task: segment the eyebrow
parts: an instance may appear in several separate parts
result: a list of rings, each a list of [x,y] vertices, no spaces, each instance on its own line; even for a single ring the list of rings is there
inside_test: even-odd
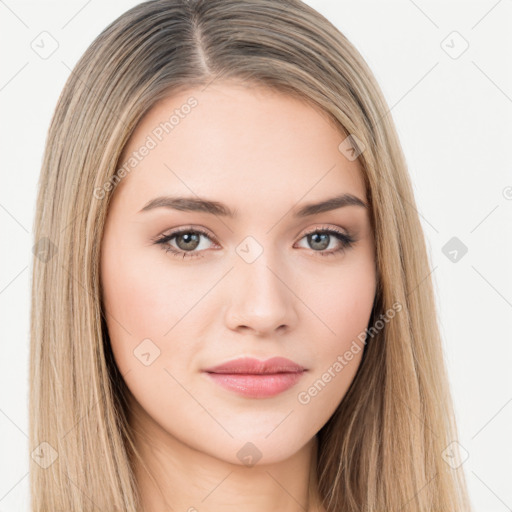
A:
[[[138,213],[146,212],[158,208],[165,208],[190,212],[201,212],[226,217],[235,218],[237,215],[237,210],[233,210],[221,202],[194,197],[183,197],[161,196],[149,201]],[[345,193],[319,202],[305,204],[298,209],[292,210],[295,217],[306,217],[333,210],[348,206],[356,206],[368,209],[368,205],[358,197],[348,193]]]

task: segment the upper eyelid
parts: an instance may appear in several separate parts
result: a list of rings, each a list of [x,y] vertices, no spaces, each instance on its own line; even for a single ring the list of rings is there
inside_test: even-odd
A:
[[[162,235],[161,239],[171,239],[181,234],[189,232],[197,232],[198,234],[206,236],[212,240],[213,242],[218,243],[216,237],[204,228],[197,228],[188,227],[184,228],[177,228],[171,232],[167,235]]]
[[[205,235],[211,238],[215,241],[217,237],[211,233],[211,231],[206,228],[199,226],[186,226],[184,227],[176,228],[166,235],[164,234],[154,239],[171,237],[176,236],[182,233],[191,232],[197,232],[201,234]],[[303,236],[319,231],[330,231],[339,232],[347,236],[353,236],[353,233],[345,228],[342,228],[338,226],[328,226],[324,225],[311,228],[304,232]]]

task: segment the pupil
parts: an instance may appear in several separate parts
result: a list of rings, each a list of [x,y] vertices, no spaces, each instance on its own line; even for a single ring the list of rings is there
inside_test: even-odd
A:
[[[314,248],[322,250],[329,246],[329,235],[325,233],[322,234],[318,233],[314,233],[316,234],[309,235],[309,240],[313,247]],[[314,247],[318,242],[321,245],[318,247]],[[318,239],[323,237],[323,241],[319,241]]]
[[[199,237],[197,234],[193,233],[184,233],[177,237],[177,243],[180,248],[181,249],[186,250],[195,249],[197,246],[199,242]],[[180,243],[180,240],[185,240],[185,243]]]

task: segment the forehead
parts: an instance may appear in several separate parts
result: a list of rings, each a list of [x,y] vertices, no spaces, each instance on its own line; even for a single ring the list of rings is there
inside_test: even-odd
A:
[[[366,200],[361,168],[358,161],[350,161],[338,147],[346,136],[341,129],[337,129],[326,113],[299,98],[259,86],[230,82],[212,84],[204,88],[194,88],[175,93],[159,101],[140,121],[124,149],[120,161],[120,166],[132,169],[117,188],[127,189],[123,193],[141,195],[176,191],[203,196],[221,195],[223,199],[240,196],[261,206],[266,201],[279,198],[284,192],[294,202],[306,195],[311,200],[338,192],[348,192]]]

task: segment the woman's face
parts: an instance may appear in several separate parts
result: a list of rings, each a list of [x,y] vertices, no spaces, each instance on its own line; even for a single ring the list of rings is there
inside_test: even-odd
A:
[[[319,111],[288,95],[226,83],[180,93],[161,101],[140,122],[124,150],[121,161],[129,170],[117,187],[110,205],[102,243],[101,270],[103,301],[114,358],[134,399],[133,412],[152,433],[153,441],[172,442],[235,464],[270,463],[285,459],[307,444],[327,421],[344,396],[362,359],[361,336],[368,324],[376,289],[374,246],[369,209],[358,204],[311,206],[347,194],[367,202],[359,163],[338,147],[344,138]],[[261,361],[276,357],[286,358],[303,368],[304,372],[289,364],[230,368],[211,373],[204,371],[245,356]]]

